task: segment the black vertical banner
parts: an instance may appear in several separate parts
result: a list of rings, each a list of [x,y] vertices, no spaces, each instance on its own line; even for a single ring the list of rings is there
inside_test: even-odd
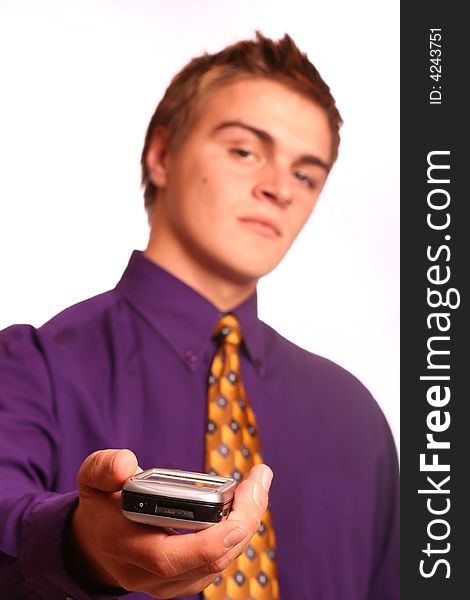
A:
[[[402,358],[401,417],[402,535],[401,564],[403,600],[451,600],[470,597],[470,385],[469,319],[470,236],[470,195],[466,185],[470,174],[470,153],[467,147],[470,104],[465,96],[469,77],[468,23],[463,14],[464,3],[433,1],[420,4],[401,3],[401,236],[401,320]]]

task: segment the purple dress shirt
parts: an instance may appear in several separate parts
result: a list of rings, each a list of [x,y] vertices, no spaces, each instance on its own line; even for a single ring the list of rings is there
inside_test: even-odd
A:
[[[220,314],[205,298],[136,251],[115,289],[69,308],[38,329],[25,325],[13,325],[0,334],[0,599],[16,600],[30,598],[86,600],[107,597],[83,589],[66,573],[60,553],[64,526],[76,500],[76,475],[85,456],[98,449],[123,447],[134,451],[142,468],[157,466],[201,472],[204,462],[207,375],[216,347],[211,335]],[[256,293],[233,311],[240,319],[244,336],[240,366],[248,395],[256,415],[265,462],[275,471],[270,498],[277,540],[281,600],[397,600],[399,596],[398,557],[398,472],[396,452],[390,430],[376,402],[358,380],[334,363],[295,346],[258,319]],[[135,592],[124,597],[132,600],[149,597]]]

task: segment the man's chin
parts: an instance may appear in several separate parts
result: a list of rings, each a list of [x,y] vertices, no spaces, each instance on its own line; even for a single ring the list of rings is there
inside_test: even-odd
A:
[[[280,261],[272,262],[261,262],[258,260],[248,258],[242,263],[240,262],[227,269],[227,275],[230,271],[233,279],[240,281],[242,283],[256,282],[274,269]]]
[[[272,271],[279,263],[285,254],[276,253],[276,256],[271,255],[265,255],[257,249],[253,249],[243,248],[241,252],[239,247],[234,246],[232,255],[222,255],[215,256],[213,252],[207,263],[212,271],[216,272],[228,281],[244,286],[256,284],[258,280]]]

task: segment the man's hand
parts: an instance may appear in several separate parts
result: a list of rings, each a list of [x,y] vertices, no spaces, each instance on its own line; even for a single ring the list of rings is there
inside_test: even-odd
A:
[[[163,599],[195,594],[207,587],[246,547],[254,533],[258,530],[261,519],[267,507],[268,494],[273,472],[265,465],[258,465],[252,468],[237,488],[232,509],[227,520],[199,532],[172,535],[159,528],[133,523],[121,515],[120,490],[125,480],[140,470],[135,455],[128,450],[102,450],[91,454],[83,462],[78,475],[79,504],[73,516],[66,541],[66,559],[71,571],[82,585],[94,588],[122,587],[130,591],[139,591]]]

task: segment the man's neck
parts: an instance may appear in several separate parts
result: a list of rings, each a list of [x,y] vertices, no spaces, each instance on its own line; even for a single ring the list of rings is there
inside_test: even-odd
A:
[[[211,302],[214,306],[222,312],[226,312],[239,305],[254,293],[256,289],[257,280],[243,281],[228,277],[226,272],[219,271],[216,264],[211,268],[203,264],[195,256],[189,256],[178,244],[166,239],[164,235],[155,235],[151,234],[148,245],[144,253],[147,258],[167,271]]]

